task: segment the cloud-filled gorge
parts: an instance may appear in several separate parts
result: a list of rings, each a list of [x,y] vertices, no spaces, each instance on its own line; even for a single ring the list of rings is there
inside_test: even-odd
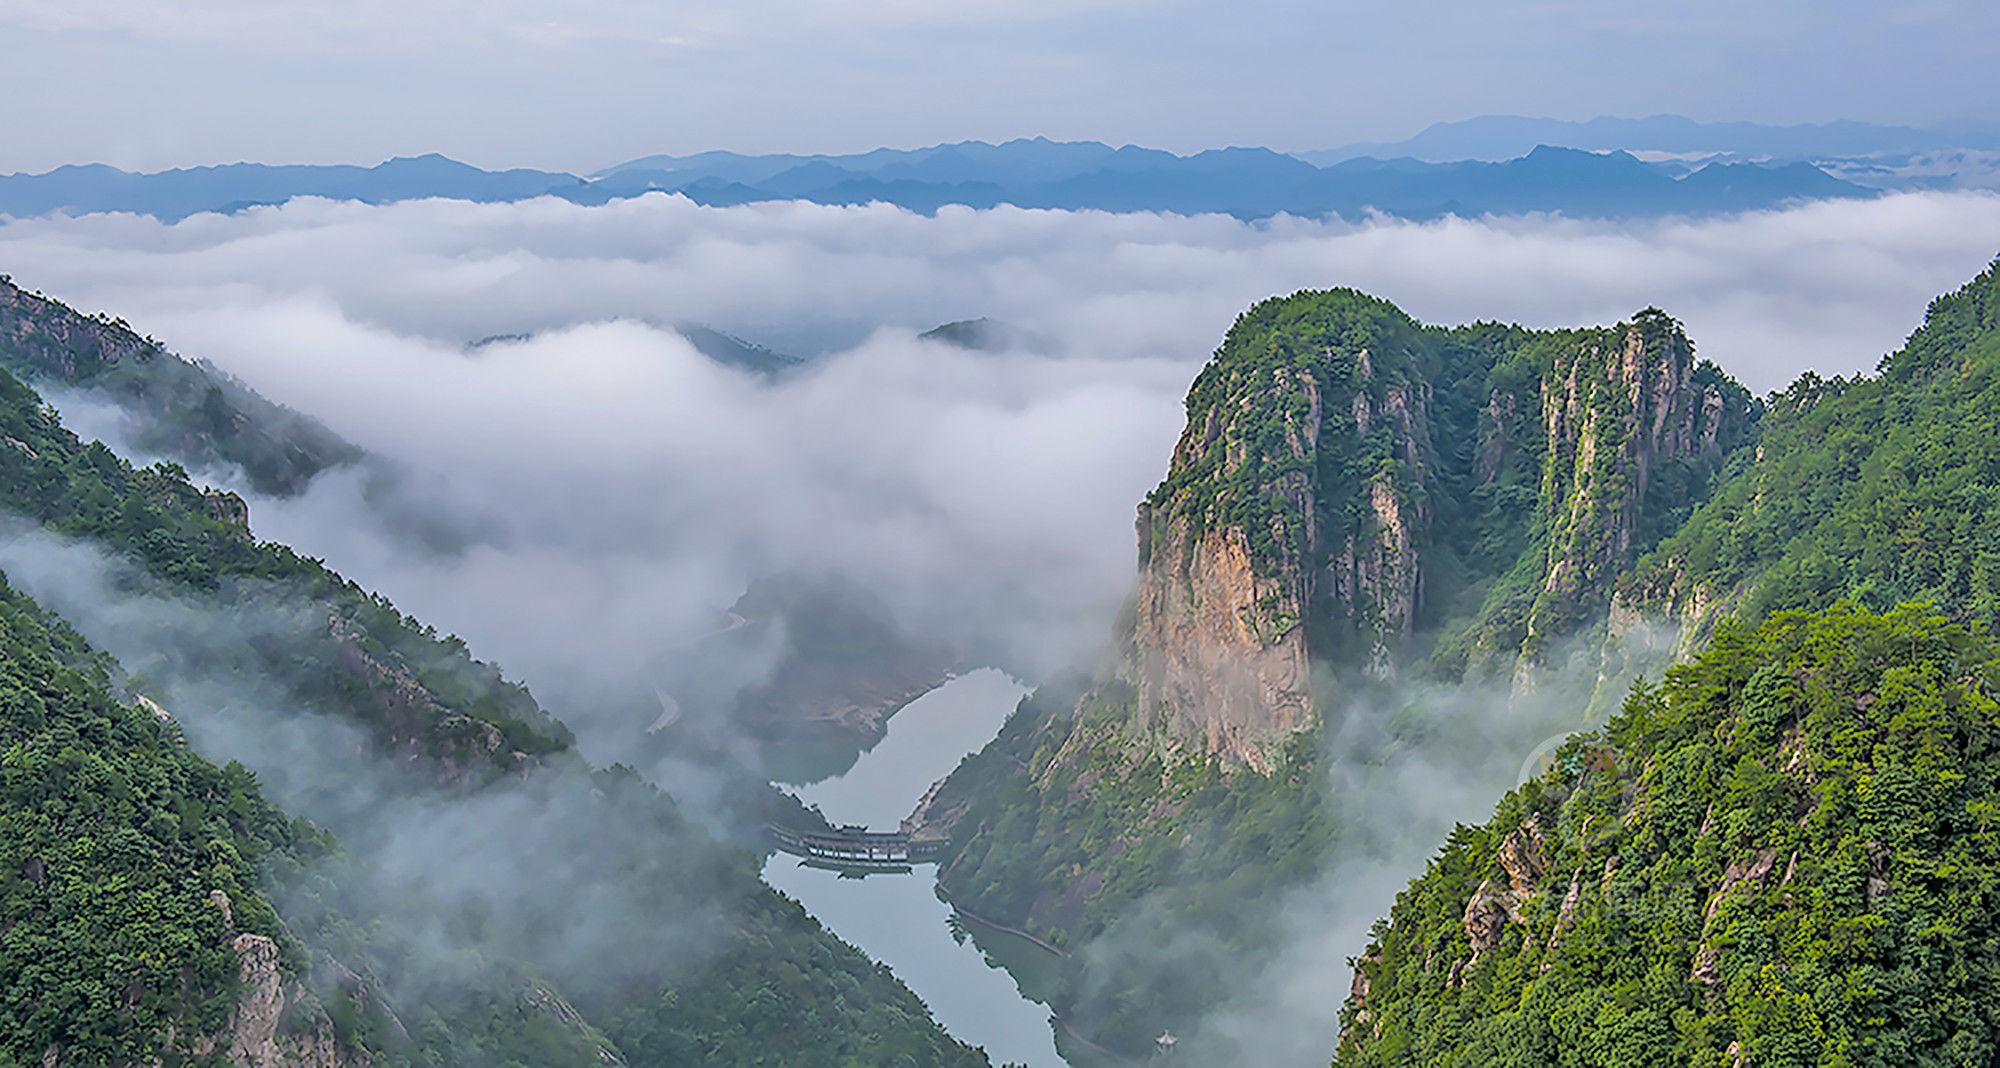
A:
[[[636,727],[624,702],[653,657],[712,630],[752,579],[785,570],[837,575],[875,592],[910,634],[938,638],[1035,681],[1103,650],[1133,574],[1133,506],[1167,469],[1187,385],[1237,313],[1258,299],[1299,289],[1351,286],[1388,298],[1427,323],[1498,319],[1542,327],[1611,322],[1654,304],[1682,320],[1702,353],[1760,393],[1809,368],[1826,375],[1869,370],[1919,322],[1925,301],[1980,269],[2000,250],[2000,197],[1923,193],[1710,220],[1611,225],[1545,218],[1356,223],[946,208],[931,218],[891,208],[773,204],[717,209],[658,194],[593,208],[549,200],[497,206],[429,200],[378,207],[310,200],[167,225],[131,215],[0,223],[0,265],[20,282],[87,311],[106,310],[191,358],[204,358],[361,445],[387,467],[326,474],[294,500],[252,499],[253,529],[315,556],[500,665],[576,729],[594,762],[620,761]],[[1312,962],[1342,961],[1408,870],[1392,858],[1349,901],[1300,905]],[[812,359],[804,369],[772,381],[709,361],[671,328],[697,322]],[[986,315],[1037,343],[1004,352],[971,352],[916,337],[933,325]],[[1421,827],[1477,816],[1493,798],[1453,796],[1471,811],[1423,813]],[[116,435],[106,412],[70,406],[82,433]],[[1420,800],[1423,768],[1386,797]],[[56,556],[14,547],[8,569]],[[1418,865],[1433,842],[1395,843]],[[1330,1020],[1338,991],[1318,999]]]
[[[752,574],[793,565],[834,570],[878,589],[914,627],[938,627],[1027,669],[1046,670],[1100,634],[1130,578],[1132,505],[1164,473],[1186,385],[1239,310],[1268,295],[1347,284],[1391,299],[1425,322],[1502,319],[1536,327],[1613,321],[1654,304],[1683,319],[1703,354],[1761,392],[1810,367],[1827,374],[1868,369],[1915,325],[1925,299],[1982,266],[2000,246],[2000,198],[1914,194],[1709,221],[1616,226],[1547,219],[1346,223],[949,208],[930,218],[891,208],[769,204],[714,210],[662,195],[588,208],[550,200],[496,206],[432,200],[377,207],[309,200],[168,225],[132,215],[21,221],[0,226],[0,260],[21,281],[86,310],[107,309],[191,357],[210,359],[276,400],[306,411],[407,473],[399,500],[365,505],[359,475],[324,479],[304,501],[256,508],[257,531],[313,553],[529,679],[562,716],[582,719],[564,674],[611,672],[710,627]],[[667,326],[693,321],[817,359],[814,371],[773,386],[704,360]],[[1044,340],[1043,353],[979,354],[913,341],[917,330],[986,315]],[[525,334],[468,351],[470,341]]]

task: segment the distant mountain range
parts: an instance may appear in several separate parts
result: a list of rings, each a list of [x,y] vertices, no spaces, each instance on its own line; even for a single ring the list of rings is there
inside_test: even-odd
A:
[[[1739,122],[1702,123],[1674,114],[1636,119],[1604,117],[1581,122],[1513,116],[1489,116],[1432,125],[1408,140],[1389,143],[1358,143],[1330,150],[1298,153],[1300,159],[1323,166],[1364,158],[1409,158],[1428,162],[1513,159],[1544,143],[1597,152],[1623,150],[1676,169],[1717,162],[1810,163],[1846,181],[1882,189],[1953,188],[2000,189],[2000,122],[1957,122],[1921,128],[1853,122],[1784,126]]]
[[[171,220],[312,196],[377,203],[433,197],[499,203],[548,195],[592,205],[656,192],[677,193],[708,206],[795,199],[828,204],[886,202],[928,214],[948,205],[1227,214],[1251,220],[1278,215],[1361,217],[1373,213],[1412,218],[1553,211],[1579,217],[1617,218],[1755,210],[1801,199],[1866,196],[1883,189],[2000,186],[2000,126],[1973,124],[1923,129],[1854,123],[1785,127],[1740,123],[1699,123],[1675,116],[1576,122],[1496,116],[1433,126],[1407,141],[1288,155],[1263,148],[1231,147],[1182,156],[1158,149],[1034,138],[991,144],[979,141],[843,155],[705,153],[639,158],[586,176],[537,170],[487,171],[437,155],[394,159],[374,167],[237,164],[136,174],[97,164],[0,177],[0,213],[16,217],[123,210]]]
[[[1412,158],[1431,161],[1476,159],[1494,161],[1520,156],[1541,143],[1597,151],[1621,150],[1686,155],[1733,155],[1745,158],[1812,161],[1879,155],[1966,150],[2000,150],[2000,123],[1961,123],[1929,128],[1846,122],[1811,125],[1778,126],[1744,122],[1703,123],[1678,115],[1658,115],[1640,119],[1602,117],[1582,122],[1512,116],[1490,116],[1434,124],[1408,140],[1389,143],[1359,143],[1324,151],[1299,153],[1301,160],[1322,165],[1365,156]]]
[[[42,174],[0,176],[0,214],[27,218],[55,213],[131,212],[173,221],[202,212],[227,212],[309,196],[377,203],[436,197],[484,202],[520,201],[584,183],[572,175],[528,170],[487,171],[434,154],[413,158],[397,158],[373,167],[346,165],[273,165],[244,163],[139,174],[100,164],[63,166]]]

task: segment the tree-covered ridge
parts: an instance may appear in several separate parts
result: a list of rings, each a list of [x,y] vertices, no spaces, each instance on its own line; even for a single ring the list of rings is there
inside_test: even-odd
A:
[[[2000,809],[2000,648],[1924,606],[1904,606],[1882,616],[1845,602],[1821,614],[1782,613],[1754,629],[1724,626],[1694,662],[1671,669],[1658,687],[1640,687],[1605,731],[1571,740],[1548,773],[1507,796],[1488,825],[1460,828],[1375,931],[1347,1008],[1337,1064],[1592,1065],[1897,1065],[1989,1063],[2000,1050],[2000,931],[1995,928]]]
[[[502,837],[524,857],[518,865],[474,849],[463,860],[497,892],[464,894],[448,865],[413,876],[345,857],[287,881],[273,899],[312,950],[363,976],[387,1010],[369,1018],[364,1005],[350,1013],[378,1066],[589,1068],[603,1064],[828,1067],[907,1063],[982,1068],[986,1056],[945,1034],[918,998],[886,968],[826,931],[810,914],[759,880],[760,855],[715,839],[662,792],[623,765],[589,772],[567,761],[510,784],[518,826],[467,825]]]
[[[1755,460],[1746,459],[1722,488],[1635,570],[1620,592],[1625,600],[1706,626],[1732,610],[1752,619],[1784,608],[1817,608],[1845,596],[1878,609],[1906,600],[1929,599],[1960,621],[2000,625],[2000,262],[1962,288],[1933,302],[1922,327],[1870,377],[1824,379],[1809,373],[1773,399]]]
[[[987,1055],[949,1036],[933,1021],[926,1006],[883,966],[827,932],[799,903],[766,888],[750,898],[725,951],[696,981],[678,985],[613,1016],[608,1029],[632,1064],[752,1066],[781,1065],[791,1068],[855,1068],[910,1065],[943,1068],[989,1068]]]
[[[134,469],[99,443],[78,441],[28,387],[0,372],[0,498],[17,517],[133,563],[122,594],[186,608],[186,619],[236,620],[221,636],[176,636],[201,678],[234,677],[250,694],[275,684],[288,714],[320,713],[367,725],[379,743],[430,757],[383,802],[388,821],[400,803],[418,820],[450,814],[451,804],[509,790],[532,798],[562,852],[496,900],[445,891],[338,851],[327,837],[290,823],[259,799],[252,774],[233,765],[221,772],[220,803],[285,849],[240,839],[211,866],[236,909],[238,934],[268,932],[282,950],[284,982],[298,984],[286,1027],[324,1020],[330,1041],[373,1064],[530,1068],[628,1063],[661,1063],[850,1065],[904,1063],[979,1066],[986,1058],[943,1033],[909,989],[758,880],[756,854],[718,841],[627,768],[594,771],[566,752],[569,733],[494,668],[321,565],[282,546],[255,541],[241,522],[240,501],[196,487],[176,464]],[[23,942],[61,976],[26,970],[22,983],[73,983],[116,993],[109,1015],[70,996],[53,1010],[44,991],[15,985],[0,998],[0,1019],[17,1012],[44,1030],[73,1015],[80,1022],[60,1039],[82,1051],[55,1064],[139,1062],[164,1004],[206,1029],[238,1003],[237,953],[215,941],[221,910],[190,886],[208,912],[135,896],[130,835],[86,837],[23,867],[0,858],[0,893],[11,894],[63,860],[62,945],[109,956],[95,964]],[[85,815],[122,814],[134,788],[160,779],[151,751],[98,775],[104,731],[61,729],[50,752],[25,751],[26,772],[6,781],[44,800],[52,785],[76,788],[66,803]],[[97,688],[127,686],[119,667],[51,620],[52,658]],[[570,902],[645,961],[616,967],[561,944]],[[194,961],[168,1003],[142,989],[127,957],[172,952]],[[121,731],[148,724],[197,767],[166,720],[110,705]],[[142,834],[201,823],[178,801],[163,818],[136,817]],[[21,823],[23,848],[40,848],[50,837],[34,822]],[[40,937],[32,926],[0,924],[0,941]],[[63,833],[82,825],[38,800]],[[118,943],[121,931],[144,935],[158,950]],[[38,1063],[46,1049],[23,1041],[21,1063]],[[18,899],[46,909],[39,885]]]
[[[1339,659],[1369,649],[1351,630],[1443,634],[1433,669],[1452,676],[1471,664],[1529,656],[1602,613],[1617,575],[1684,521],[1726,459],[1754,439],[1761,407],[1718,367],[1701,360],[1678,322],[1654,307],[1611,327],[1541,331],[1487,322],[1449,329],[1419,324],[1389,302],[1346,288],[1264,300],[1241,315],[1187,394],[1188,421],[1167,475],[1141,507],[1139,556],[1144,569],[1167,538],[1199,539],[1212,530],[1240,530],[1259,575],[1296,577],[1301,601],[1261,630],[1276,635],[1288,624],[1305,626],[1316,657]]]
[[[237,649],[246,670],[277,680],[305,707],[361,720],[383,743],[453,760],[460,771],[475,766],[503,768],[568,746],[569,730],[540,709],[526,690],[473,658],[456,638],[441,636],[312,559],[274,543],[256,541],[240,522],[241,500],[196,487],[176,464],[136,469],[98,442],[83,443],[32,390],[0,371],[0,502],[57,533],[83,539],[131,560],[170,588],[208,596],[241,610],[281,608],[293,621],[283,639]]]
[[[1189,420],[1167,477],[1144,501],[1149,514],[1177,513],[1188,517],[1188,536],[1199,538],[1211,527],[1235,527],[1247,532],[1254,564],[1269,574],[1315,548],[1306,535],[1322,522],[1341,532],[1354,526],[1364,499],[1362,489],[1376,467],[1395,461],[1394,432],[1386,423],[1371,440],[1358,441],[1352,396],[1368,390],[1379,404],[1391,390],[1415,377],[1416,364],[1430,355],[1424,330],[1392,304],[1342,288],[1262,301],[1238,318],[1215,355],[1196,378],[1185,401]],[[1144,531],[1140,551],[1142,565],[1149,556],[1151,531]],[[1307,494],[1314,484],[1329,487],[1320,499]],[[1373,362],[1383,365],[1383,379],[1374,378]]]
[[[985,1057],[946,1036],[907,987],[757,880],[755,857],[715,842],[627,768],[576,777],[548,768],[542,786],[554,804],[568,796],[576,863],[571,898],[601,907],[623,895],[662,903],[657,915],[632,915],[634,941],[690,921],[685,908],[703,907],[722,944],[692,961],[662,953],[643,975],[591,964],[512,925],[488,931],[488,908],[430,900],[415,886],[342,854],[331,838],[265,803],[253,774],[233,763],[219,769],[189,750],[175,724],[146,702],[119,703],[118,667],[26,597],[0,583],[0,1064],[222,1063],[248,990],[238,981],[250,936],[271,940],[284,993],[280,1038],[300,1033],[357,1064],[551,1067],[614,1064],[985,1065]]]
[[[0,368],[31,382],[84,390],[114,402],[129,414],[138,447],[199,469],[222,463],[239,466],[257,491],[281,496],[298,492],[321,470],[359,460],[363,453],[316,421],[266,399],[209,363],[184,360],[152,339],[138,335],[122,319],[82,314],[59,302],[24,290],[0,275]]]
[[[249,933],[275,940],[283,974],[303,974],[305,951],[286,931],[261,892],[262,874],[274,865],[297,866],[326,852],[324,836],[265,804],[252,774],[234,763],[220,769],[187,749],[174,725],[148,709],[123,705],[111,693],[109,665],[73,632],[0,580],[0,1064],[133,1064],[195,1053],[197,1041],[223,1031],[237,1002],[240,959],[229,937]],[[229,915],[212,895],[226,895]]]

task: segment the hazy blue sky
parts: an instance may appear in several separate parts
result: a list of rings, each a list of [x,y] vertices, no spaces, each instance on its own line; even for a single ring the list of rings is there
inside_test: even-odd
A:
[[[641,154],[709,149],[832,151],[1038,135],[1190,150],[1233,143],[1297,150],[1408,136],[1432,121],[1506,112],[1568,118],[1677,112],[1697,118],[1771,121],[2000,119],[2000,7],[1989,0],[1661,0],[1636,4],[1611,0],[1419,0],[1366,4],[1306,0],[563,0],[0,0],[0,173],[92,160],[145,169],[226,161],[374,162],[391,155],[439,151],[482,165],[587,170]]]

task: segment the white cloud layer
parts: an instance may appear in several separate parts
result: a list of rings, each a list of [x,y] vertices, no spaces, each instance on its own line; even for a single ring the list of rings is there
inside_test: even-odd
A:
[[[2000,248],[2000,197],[1918,194],[1714,220],[1615,225],[1542,219],[1359,224],[951,208],[930,219],[892,208],[767,204],[716,210],[657,195],[595,208],[548,200],[502,206],[433,201],[374,207],[311,200],[167,225],[127,215],[0,224],[0,269],[86,310],[109,310],[189,355],[211,359],[276,399],[311,413],[408,473],[392,492],[353,473],[323,479],[302,501],[257,503],[256,529],[315,554],[526,678],[559,713],[588,729],[592,701],[659,649],[708,629],[752,576],[788,566],[840,572],[882,592],[913,631],[946,635],[1035,673],[1100,642],[1131,578],[1133,504],[1164,472],[1188,382],[1241,308],[1302,287],[1352,285],[1390,298],[1424,321],[1517,320],[1536,327],[1609,322],[1656,303],[1684,320],[1702,352],[1761,392],[1810,367],[1827,375],[1868,369],[1919,322],[1925,302],[1980,270]],[[798,349],[831,348],[810,372],[775,386],[712,364],[661,324],[694,320]],[[915,340],[915,330],[985,314],[1049,340],[1046,353],[973,354]],[[516,332],[533,337],[465,350],[467,340]]]

